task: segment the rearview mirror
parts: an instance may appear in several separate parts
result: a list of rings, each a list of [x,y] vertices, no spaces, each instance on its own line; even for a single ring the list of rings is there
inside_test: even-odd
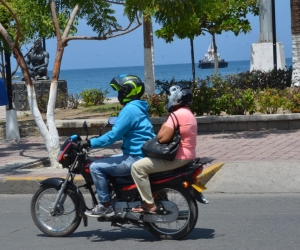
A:
[[[88,138],[88,127],[86,121],[84,121],[83,125],[83,129],[86,133],[86,141]]]
[[[87,132],[88,132],[88,127],[86,121],[84,121],[83,126],[84,131]]]
[[[114,125],[116,123],[117,119],[118,118],[114,116],[110,116],[112,117],[109,117],[108,123],[111,125]]]

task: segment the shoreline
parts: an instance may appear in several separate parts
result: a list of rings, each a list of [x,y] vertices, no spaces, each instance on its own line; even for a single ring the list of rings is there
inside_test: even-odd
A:
[[[118,98],[116,97],[106,97],[104,104],[105,103],[119,103]],[[108,99],[110,100],[107,100]]]
[[[105,70],[112,69],[119,69],[123,70],[125,68],[144,68],[144,65],[124,65],[116,67],[112,67],[86,68],[82,68],[62,69],[59,71],[69,71],[88,70],[97,70],[101,69]],[[182,63],[177,63],[159,64],[155,64],[155,67],[174,66],[175,65],[191,65],[191,62],[180,62]],[[242,59],[240,60],[227,60],[227,61],[232,63],[241,62],[245,62],[250,63],[251,60],[249,59]],[[288,64],[292,64],[292,57],[285,57],[286,63],[289,67],[290,65]],[[23,75],[22,74],[21,70],[16,72],[17,76]],[[52,72],[53,71],[48,68],[49,76],[50,78]],[[201,55],[199,60],[196,60],[195,64],[198,64],[198,61],[202,59]]]

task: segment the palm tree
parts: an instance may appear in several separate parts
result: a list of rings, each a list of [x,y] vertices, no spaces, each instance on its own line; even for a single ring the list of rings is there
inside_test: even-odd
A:
[[[292,81],[292,86],[300,86],[300,1],[298,0],[290,0],[291,14],[291,20],[292,40],[292,62],[293,66]]]
[[[144,17],[143,25],[144,45],[144,67],[145,87],[145,93],[149,95],[154,94],[155,90],[155,86],[154,65],[154,59],[153,30],[152,25],[151,18],[149,19]]]

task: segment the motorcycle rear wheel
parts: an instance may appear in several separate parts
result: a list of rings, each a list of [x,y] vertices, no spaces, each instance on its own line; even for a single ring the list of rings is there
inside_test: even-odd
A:
[[[177,220],[171,223],[159,223],[145,222],[144,225],[147,230],[156,237],[160,239],[168,239],[177,240],[182,238],[189,234],[194,228],[196,224],[198,217],[198,208],[195,199],[192,198],[188,192],[182,188],[175,186],[167,185],[158,190],[152,193],[156,197],[160,200],[167,200],[172,202],[176,204],[179,210],[179,214]]]
[[[53,209],[53,205],[58,193],[58,190],[54,186],[50,186],[41,186],[34,195],[31,201],[31,215],[34,222],[37,227],[44,233],[50,236],[55,237],[63,237],[68,235],[74,232],[79,226],[82,219],[79,214],[79,208],[78,203],[74,194],[72,190],[67,190],[63,196],[64,201],[58,203],[57,211],[54,214]]]

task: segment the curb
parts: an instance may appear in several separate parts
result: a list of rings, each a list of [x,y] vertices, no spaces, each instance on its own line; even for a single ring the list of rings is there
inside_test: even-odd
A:
[[[65,178],[67,173],[66,169],[50,169],[52,168],[45,169],[41,168],[37,169],[28,169],[29,165],[22,167],[21,171],[17,172],[11,174],[4,177],[0,178],[0,194],[34,194],[38,188],[40,182],[52,176],[55,177]],[[202,191],[206,189],[205,185],[225,163],[217,163],[204,169],[202,173],[198,176],[199,180],[199,187]],[[76,175],[74,182],[78,185],[84,185],[84,180],[82,176]],[[42,160],[38,161],[40,162],[35,162],[36,166],[40,166]],[[82,190],[84,194],[86,190]],[[31,168],[33,165],[31,163]],[[53,172],[53,175],[50,173]]]
[[[22,172],[18,173],[18,175],[16,175],[12,174],[7,176],[0,179],[0,194],[34,194],[37,190],[39,188],[40,182],[48,178],[52,177],[65,178],[67,173],[67,171],[54,172],[52,176],[46,173],[44,176],[42,173],[37,173],[33,171],[28,172],[30,173]],[[78,175],[75,178],[74,182],[78,184],[75,185],[80,185],[84,184],[84,178]],[[81,191],[85,194],[84,190]]]

